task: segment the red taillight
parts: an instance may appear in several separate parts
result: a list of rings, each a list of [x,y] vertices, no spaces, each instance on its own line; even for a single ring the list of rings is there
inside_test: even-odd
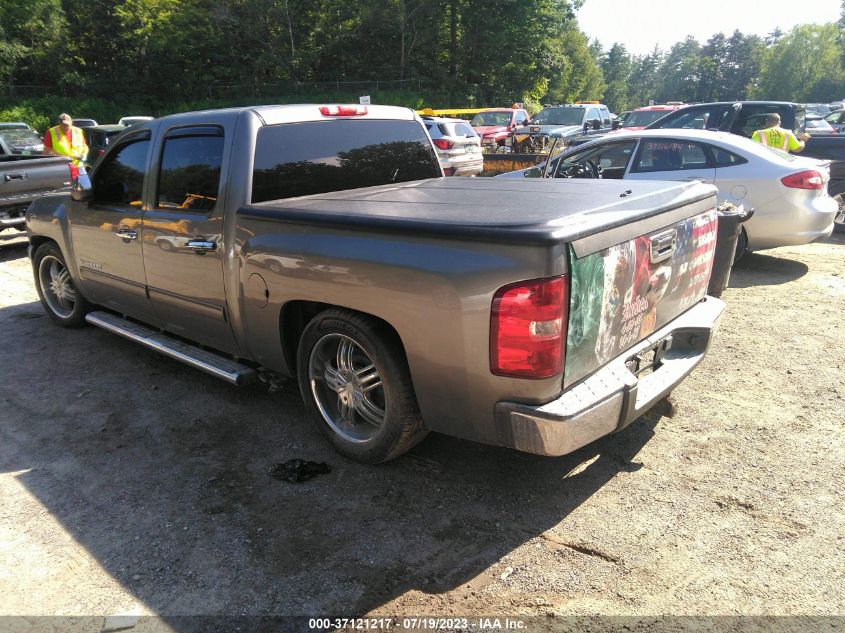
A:
[[[814,170],[807,170],[792,174],[781,179],[782,184],[787,187],[792,188],[815,190],[824,188],[824,180],[822,175],[818,172]]]
[[[78,180],[80,172],[78,167],[73,163],[69,161],[68,165],[70,172],[71,180],[74,184]]]
[[[105,150],[103,149],[99,149],[98,151],[98,155],[101,156],[103,156],[105,152]]]
[[[548,378],[562,373],[564,360],[568,303],[568,277],[555,277],[516,283],[503,287],[496,292],[493,300],[491,314],[490,353],[491,372],[497,375],[524,378]]]
[[[446,139],[441,138],[439,139],[434,139],[433,142],[436,147],[442,150],[452,149],[454,145],[453,141]]]
[[[332,106],[322,106],[318,109],[323,116],[356,116],[365,115],[369,112],[366,106],[358,105],[336,105]]]

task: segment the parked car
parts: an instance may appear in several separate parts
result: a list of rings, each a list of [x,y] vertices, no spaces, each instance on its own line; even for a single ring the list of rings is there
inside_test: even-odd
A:
[[[122,133],[126,126],[118,124],[119,125],[106,125],[93,127],[83,128],[83,132],[89,149],[85,162],[86,169],[91,169],[101,159],[112,140]]]
[[[0,122],[0,129],[29,129],[35,132],[29,125],[24,122]]]
[[[667,395],[704,359],[725,304],[706,295],[716,244],[716,188],[701,183],[597,182],[588,189],[576,182],[445,179],[420,118],[407,108],[355,105],[263,106],[179,114],[136,125],[114,142],[90,177],[79,175],[71,195],[39,200],[26,212],[35,285],[47,316],[61,327],[96,325],[237,385],[273,375],[297,378],[306,409],[319,430],[338,451],[362,462],[395,459],[431,431],[545,455],[561,455],[627,426]],[[175,248],[149,248],[148,236],[173,235]],[[209,205],[185,207],[197,195]],[[239,415],[249,422],[249,407],[241,407]]]
[[[481,139],[472,127],[469,122],[459,119],[439,117],[423,117],[423,121],[436,149],[440,164],[446,176],[475,176],[483,171],[483,156],[481,152]]]
[[[563,148],[559,153],[557,143],[552,149],[549,162],[541,166],[497,177],[542,177],[551,178],[570,177],[637,180],[700,180],[718,186],[720,200],[740,204],[755,211],[754,216],[744,224],[737,248],[737,259],[749,251],[809,243],[831,235],[839,204],[828,194],[829,161],[795,156],[728,133],[673,129],[669,130],[646,130],[607,137],[573,148]]]
[[[830,125],[821,115],[807,113],[805,120],[805,131],[812,136],[834,135],[838,134],[837,130]]]
[[[481,138],[482,147],[494,149],[505,145],[505,141],[515,128],[530,122],[530,116],[526,110],[514,108],[499,108],[486,110],[475,115],[469,123]]]
[[[150,116],[129,116],[127,117],[123,117],[118,121],[118,125],[126,127],[139,123],[145,122],[154,119]]]
[[[811,113],[824,117],[831,113],[832,109],[828,104],[818,103],[805,103],[805,109],[808,114]]]
[[[37,133],[27,126],[21,127],[0,127],[0,148],[3,154],[32,155],[39,155],[44,153],[44,149],[43,139]]]
[[[576,137],[600,135],[610,131],[613,125],[608,107],[597,102],[589,102],[547,106],[531,119],[529,124],[516,127],[510,137],[506,142],[515,152],[524,153],[542,152],[546,150],[552,138],[557,137],[571,139]]]
[[[629,131],[635,131],[643,129],[647,126],[665,116],[670,112],[677,110],[683,104],[662,104],[642,107],[628,113],[628,115],[622,123],[620,128]]]
[[[837,134],[841,134],[845,128],[845,109],[839,109],[832,112],[825,117],[824,118],[827,123],[835,130]]]
[[[96,120],[87,118],[73,118],[73,124],[75,127],[82,128],[96,127],[98,124]]]

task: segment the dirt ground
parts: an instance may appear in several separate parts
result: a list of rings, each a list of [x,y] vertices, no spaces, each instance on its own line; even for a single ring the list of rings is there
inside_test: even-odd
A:
[[[24,243],[0,245],[0,616],[153,614],[164,616],[167,630],[192,631],[185,616],[307,615],[312,616],[512,616],[552,629],[557,615],[845,615],[845,327],[845,238],[835,237],[828,242],[755,254],[741,262],[724,297],[729,307],[709,357],[674,394],[674,417],[651,414],[625,430],[563,458],[544,458],[433,435],[405,457],[379,468],[352,463],[334,454],[307,420],[295,385],[273,395],[258,387],[237,389],[98,329],[66,330],[51,325],[36,298]],[[333,472],[297,486],[270,478],[269,467],[293,457],[329,462]]]

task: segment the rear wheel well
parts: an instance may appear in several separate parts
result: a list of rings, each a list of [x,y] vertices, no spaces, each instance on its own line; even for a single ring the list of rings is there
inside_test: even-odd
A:
[[[350,309],[343,306],[319,302],[300,300],[294,300],[285,304],[280,312],[279,323],[283,355],[288,368],[292,375],[296,375],[298,347],[303,332],[310,321],[320,313],[331,308]],[[406,356],[403,343],[398,333],[390,323],[374,315],[356,310],[351,310],[360,314],[365,315],[380,322],[386,335],[394,338],[402,352]]]
[[[41,236],[34,236],[30,235],[29,240],[33,252],[40,246],[45,243],[50,243],[48,242],[57,243],[52,239],[47,237]]]

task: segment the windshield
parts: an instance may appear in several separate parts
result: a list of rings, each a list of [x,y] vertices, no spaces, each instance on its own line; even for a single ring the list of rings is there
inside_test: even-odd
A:
[[[623,127],[644,127],[665,116],[671,111],[669,110],[660,110],[658,111],[636,111],[631,113],[625,118]]]
[[[822,116],[829,114],[831,112],[831,108],[825,104],[806,104],[806,111],[818,114]]]
[[[471,121],[471,126],[475,127],[486,126],[508,126],[511,120],[511,112],[483,112],[474,116]]]
[[[31,130],[27,129],[13,128],[9,129],[0,129],[0,134],[9,146],[14,147],[30,147],[36,145],[42,145],[42,141],[40,137]]]
[[[545,125],[581,125],[586,111],[584,108],[566,107],[558,107],[554,108],[544,108],[538,115],[532,119],[532,124]]]
[[[832,129],[828,122],[823,119],[812,119],[808,118],[806,121],[806,128],[823,129]]]

